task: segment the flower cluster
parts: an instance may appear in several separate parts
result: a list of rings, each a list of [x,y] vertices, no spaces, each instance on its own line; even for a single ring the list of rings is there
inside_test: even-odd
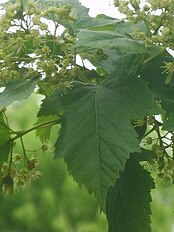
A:
[[[0,86],[4,86],[8,82],[13,80],[26,78],[29,79],[35,77],[40,78],[40,91],[43,95],[47,90],[54,91],[56,88],[65,90],[74,77],[73,67],[75,56],[72,47],[76,40],[74,34],[68,31],[68,29],[63,28],[62,25],[71,25],[77,18],[76,10],[69,4],[55,6],[51,5],[44,8],[37,2],[33,0],[28,0],[25,6],[22,1],[18,1],[15,3],[8,3],[4,4],[5,14],[0,19],[0,28],[1,32],[0,39],[0,76],[1,74]]]
[[[125,0],[115,0],[114,2],[119,11],[124,14],[125,18],[134,23],[143,22],[147,30],[142,31],[139,29],[135,29],[131,36],[137,40],[147,48],[157,45],[162,51],[167,48],[174,49],[174,20],[173,14],[174,10],[174,0],[155,0],[157,1],[149,0],[143,1],[137,0],[133,0],[129,1]],[[172,75],[168,75],[166,79],[166,83],[170,83]],[[168,66],[167,66],[166,72],[168,72]]]
[[[19,154],[13,154],[12,157],[12,162],[13,163],[9,164],[5,162],[2,167],[1,172],[1,185],[2,191],[6,197],[12,194],[14,189],[20,189],[20,188],[24,189],[28,187],[29,187],[32,182],[37,180],[42,174],[37,168],[37,167],[39,163],[38,157],[31,156],[29,159],[27,159],[24,166],[21,164],[22,160],[22,156]]]
[[[141,146],[146,149],[150,150],[153,152],[153,156],[149,158],[148,156],[147,161],[148,167],[153,167],[156,169],[157,177],[164,180],[166,183],[170,183],[174,182],[174,135],[171,133],[162,130],[162,124],[158,122],[155,118],[156,117],[148,117],[146,121],[147,125],[147,130],[144,137],[141,141]]]

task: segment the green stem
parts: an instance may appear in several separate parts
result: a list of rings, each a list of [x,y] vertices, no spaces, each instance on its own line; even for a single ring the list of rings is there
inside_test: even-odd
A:
[[[157,57],[160,53],[157,53],[157,54],[153,56],[148,58],[149,59],[144,60],[142,64],[143,64],[143,67],[145,65],[152,60]],[[162,49],[161,54],[163,51]],[[164,50],[165,50],[165,49],[164,48]]]
[[[152,133],[154,130],[155,132],[155,127],[152,128],[145,134],[139,139],[140,141],[148,135]]]
[[[23,139],[24,138],[20,137],[21,144],[23,152],[24,158],[24,165],[26,165],[25,161],[26,163],[28,159],[26,154],[26,150],[24,144]]]
[[[59,26],[59,25],[60,24],[55,22],[55,28],[54,33],[53,37],[54,35],[53,46],[53,54],[52,52],[53,59],[55,57],[56,49],[56,36],[57,30]]]
[[[43,87],[42,86],[41,82],[38,82],[38,86],[45,96],[45,97],[49,97],[48,96]]]
[[[25,135],[33,131],[33,130],[44,128],[58,124],[59,120],[60,119],[55,119],[57,120],[53,120],[39,124],[36,125],[26,130],[15,132],[16,134],[16,136],[11,139],[11,142],[13,142],[17,139],[20,138]]]
[[[4,128],[10,130],[8,131],[14,134],[16,132],[12,130],[9,126],[10,125],[0,122],[0,125],[4,127]],[[8,120],[6,118],[6,123],[8,123]]]
[[[13,148],[13,143],[11,143],[10,151],[10,155],[9,166],[9,173],[8,173],[10,177],[10,173],[12,162]]]
[[[162,137],[160,132],[159,125],[158,127],[157,125],[155,130],[158,136],[159,143],[161,148],[162,148],[163,152],[164,152],[163,155],[164,156],[167,158],[171,158],[170,157],[167,152],[165,146],[164,148]]]

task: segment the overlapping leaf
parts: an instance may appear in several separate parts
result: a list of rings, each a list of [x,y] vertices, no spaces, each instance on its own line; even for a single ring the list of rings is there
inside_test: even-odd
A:
[[[36,123],[34,124],[36,125],[40,125],[46,123],[44,124],[48,123],[46,127],[44,125],[41,127],[36,129],[36,136],[38,136],[42,143],[43,142],[47,141],[49,140],[52,126],[52,122],[57,120],[58,122],[58,116],[56,115],[47,115],[49,116],[44,116],[38,117],[38,119]],[[48,126],[48,125],[50,121],[50,126]]]
[[[165,71],[165,62],[173,62],[173,58],[170,54],[165,51],[160,55],[148,62],[142,70],[141,74],[141,78],[148,82],[148,84],[154,95],[158,100],[161,100],[161,103],[164,110],[169,114],[174,114],[174,84],[173,77],[171,83],[167,84],[165,82],[168,74]]]
[[[4,161],[7,161],[9,152],[10,152],[10,133],[8,127],[5,122],[3,116],[2,112],[1,114],[0,112],[0,169]]]
[[[100,67],[104,69],[106,72],[108,76],[113,76],[115,72],[116,73],[121,72],[125,72],[129,74],[136,74],[138,68],[138,64],[139,58],[138,56],[134,54],[128,55],[124,54],[117,49],[108,49],[105,53],[106,58],[100,60],[94,61],[91,62],[97,67],[100,68]]]
[[[163,125],[163,129],[171,132],[174,131],[174,114],[170,114],[168,118],[165,120],[164,121]]]
[[[151,232],[150,221],[151,223],[150,216],[151,212],[150,207],[151,198],[150,193],[151,189],[154,188],[154,183],[148,172],[135,160],[131,158],[127,163],[124,170],[119,179],[116,183],[114,187],[110,188],[107,197],[107,202],[106,211],[109,229],[107,230],[110,232],[124,232],[122,231],[131,232]]]
[[[58,5],[60,4],[64,5],[67,4],[71,4],[74,9],[76,9],[77,17],[77,19],[73,23],[69,21],[66,20],[62,21],[61,19],[61,24],[63,25],[71,31],[73,27],[73,32],[77,30],[78,29],[86,28],[100,27],[104,29],[116,24],[121,21],[120,20],[109,17],[102,15],[99,16],[99,18],[93,18],[88,15],[89,9],[84,6],[77,0],[57,0],[53,2]],[[58,20],[59,23],[60,19],[58,17],[57,19],[51,15],[50,15],[49,19],[52,18]],[[44,1],[46,4],[50,4],[50,1],[48,0],[44,0]],[[43,0],[41,1],[43,2]]]
[[[5,90],[1,93],[0,94],[0,109],[1,109],[7,106],[15,101],[20,101],[26,98],[33,92],[38,81],[38,79],[34,78],[30,80],[18,80],[11,82],[10,82],[5,86]]]
[[[56,144],[56,157],[64,157],[70,172],[78,183],[85,184],[88,189],[95,194],[102,207],[105,207],[106,194],[110,186],[114,184],[119,175],[119,172],[123,169],[130,152],[139,151],[140,149],[138,143],[137,135],[130,121],[131,119],[140,118],[155,112],[155,107],[153,103],[151,95],[145,83],[139,79],[131,77],[125,78],[116,78],[108,79],[99,85],[77,83],[71,91],[66,96],[54,95],[54,102],[52,97],[51,99],[55,109],[50,108],[49,98],[44,101],[40,115],[47,111],[51,114],[52,109],[55,113],[63,112],[63,116],[61,132]]]
[[[133,39],[129,36],[127,36],[118,32],[108,31],[96,31],[81,29],[77,35],[78,39],[78,40],[74,47],[75,47],[78,52],[87,51],[85,50],[90,51],[88,50],[98,48],[103,49],[113,49],[113,48],[121,50],[122,52],[126,52],[126,54],[141,54],[150,52],[154,49],[149,49],[145,48],[145,46],[139,43],[139,41]]]

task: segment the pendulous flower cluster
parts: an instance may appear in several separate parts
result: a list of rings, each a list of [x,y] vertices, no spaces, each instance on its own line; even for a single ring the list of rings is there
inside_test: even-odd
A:
[[[40,178],[42,174],[38,169],[39,160],[38,157],[32,156],[28,159],[29,158],[25,159],[25,165],[22,164],[23,159],[21,154],[13,154],[12,157],[12,161],[10,164],[5,162],[2,166],[1,171],[1,186],[4,196],[8,196],[13,194],[13,190],[18,189],[25,189],[30,186],[30,184]]]

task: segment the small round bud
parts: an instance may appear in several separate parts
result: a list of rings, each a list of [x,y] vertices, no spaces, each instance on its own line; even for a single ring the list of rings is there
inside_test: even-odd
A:
[[[114,6],[117,7],[118,7],[120,3],[119,4],[119,0],[114,0]]]
[[[147,121],[149,125],[153,125],[155,121],[154,117],[149,117]]]
[[[16,164],[21,162],[22,158],[20,154],[13,154],[12,159],[12,161]]]
[[[43,30],[47,30],[48,26],[46,23],[40,23],[40,29]]]
[[[146,144],[151,145],[153,141],[152,137],[147,137],[146,140]]]
[[[169,183],[171,180],[172,179],[168,176],[166,176],[162,179],[166,182],[164,183]]]
[[[41,147],[41,148],[43,152],[47,151],[49,146],[48,145],[47,143],[43,143]]]
[[[28,161],[27,159],[27,163],[26,166],[28,170],[31,170],[35,168],[39,163],[38,157],[31,157]]]
[[[164,36],[168,36],[170,32],[170,29],[168,27],[164,27],[162,31],[162,33]]]
[[[149,11],[150,9],[151,8],[147,5],[144,5],[143,10],[145,11]]]
[[[163,179],[165,175],[164,173],[158,173],[157,177],[158,175],[158,177]]]

